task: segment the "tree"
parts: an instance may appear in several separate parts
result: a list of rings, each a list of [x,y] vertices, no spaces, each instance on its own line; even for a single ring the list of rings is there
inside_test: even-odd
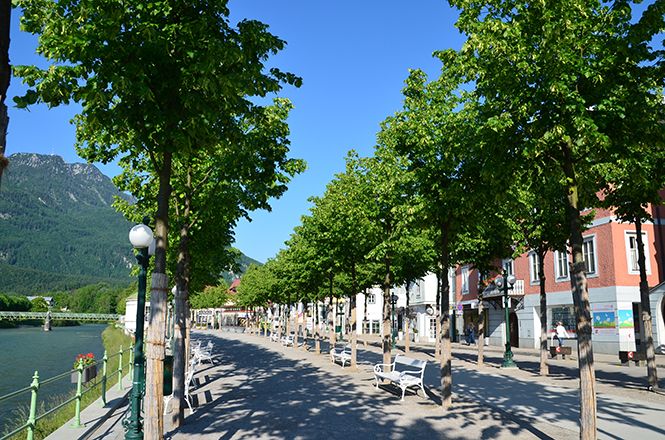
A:
[[[217,308],[223,307],[228,301],[230,297],[228,293],[228,285],[221,279],[220,284],[213,286],[206,286],[203,291],[193,295],[191,299],[191,306],[196,309]]]
[[[345,172],[337,174],[328,185],[323,198],[313,198],[314,205],[311,210],[316,223],[320,227],[319,234],[325,234],[325,249],[320,249],[323,254],[328,256],[338,269],[339,275],[337,281],[342,283],[344,294],[350,301],[350,321],[349,332],[351,340],[351,368],[356,369],[357,349],[357,319],[356,296],[359,292],[359,267],[365,264],[366,256],[372,249],[373,241],[377,235],[377,226],[371,222],[371,215],[369,211],[367,182],[362,175],[361,162],[353,150],[347,154]]]
[[[460,247],[461,225],[472,221],[474,210],[470,202],[472,198],[471,188],[476,188],[473,179],[468,178],[467,168],[479,166],[472,154],[474,150],[471,134],[476,132],[468,112],[455,110],[466,100],[465,94],[458,94],[459,75],[455,69],[456,63],[452,52],[438,54],[444,62],[441,77],[427,85],[425,74],[419,70],[412,71],[407,80],[404,92],[405,100],[404,109],[385,121],[383,131],[389,133],[396,150],[409,158],[409,167],[414,174],[415,191],[423,200],[422,219],[431,228],[436,256],[436,269],[440,299],[439,320],[440,329],[437,339],[442,348],[441,367],[442,405],[447,409],[452,403],[452,387],[451,350],[449,330],[449,288],[448,269],[458,258],[454,255],[456,247]]]
[[[49,306],[45,299],[42,297],[38,297],[31,300],[30,311],[35,312],[45,312],[49,310]]]
[[[568,270],[568,254],[566,248],[566,242],[568,235],[566,229],[566,222],[565,199],[556,183],[545,181],[549,176],[533,164],[523,175],[515,176],[514,184],[510,192],[513,203],[507,205],[512,214],[511,218],[516,246],[516,254],[520,254],[525,250],[533,250],[537,256],[538,266],[540,297],[540,322],[541,326],[540,345],[540,374],[544,376],[549,375],[547,340],[548,332],[550,328],[547,318],[546,276],[544,269],[545,254],[549,251],[559,251],[566,255],[565,270]]]
[[[449,2],[461,10],[457,27],[469,37],[459,53],[466,67],[466,78],[478,97],[480,115],[487,129],[484,133],[492,155],[505,172],[513,173],[518,168],[533,161],[545,163],[544,169],[553,171],[551,181],[558,181],[560,197],[566,197],[567,229],[572,255],[571,285],[577,325],[580,383],[581,439],[596,438],[596,402],[589,299],[583,251],[583,208],[599,204],[596,194],[600,189],[598,166],[622,158],[625,152],[621,143],[613,142],[607,122],[615,121],[627,114],[625,88],[617,87],[613,77],[623,70],[629,76],[649,56],[644,48],[657,30],[663,26],[662,1],[654,1],[654,8],[661,13],[648,13],[646,31],[630,35],[630,2],[616,1],[611,6],[595,1],[576,0],[540,3],[502,0],[479,1],[471,0],[455,0]],[[653,91],[628,87],[638,108]],[[639,46],[640,58],[624,50],[630,45]],[[648,116],[641,124],[652,126],[658,121]]]
[[[229,23],[227,1],[186,1],[170,0],[110,4],[104,1],[81,2],[77,0],[54,1],[20,0],[16,3],[24,10],[22,25],[26,31],[40,35],[38,51],[54,63],[44,70],[33,66],[18,66],[15,71],[31,88],[16,102],[21,106],[44,102],[51,106],[66,104],[71,100],[82,103],[82,112],[75,118],[79,154],[91,161],[108,162],[121,155],[136,173],[149,182],[153,173],[159,183],[155,221],[156,253],[152,284],[151,321],[147,342],[146,437],[163,438],[162,388],[165,306],[168,281],[166,259],[172,167],[174,162],[197,150],[209,151],[223,145],[242,118],[254,105],[248,97],[262,96],[279,91],[283,82],[299,85],[299,78],[275,68],[266,73],[263,65],[268,56],[284,47],[284,42],[268,32],[266,24],[246,19],[233,28]],[[144,163],[145,157],[150,169],[136,168]]]
[[[9,57],[10,35],[11,12],[12,4],[12,0],[0,0],[0,184],[4,169],[8,166],[8,161],[5,155],[6,147],[6,138],[9,120],[8,115],[8,110],[5,101],[10,83],[11,75],[11,70]]]

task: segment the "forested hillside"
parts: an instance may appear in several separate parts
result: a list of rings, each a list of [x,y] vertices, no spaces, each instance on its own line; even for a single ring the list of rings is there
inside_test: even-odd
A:
[[[103,175],[95,166],[87,164],[66,164],[61,157],[35,154],[15,154],[10,157],[10,165],[5,174],[0,192],[0,292],[31,294],[53,290],[70,289],[101,281],[126,285],[129,281],[130,263],[134,260],[127,236],[131,224],[111,207],[114,196],[121,195],[109,178]]]
[[[84,286],[101,283],[112,286],[128,286],[130,269],[135,260],[128,238],[128,232],[132,225],[112,207],[114,196],[128,197],[118,191],[110,179],[91,164],[68,164],[59,156],[22,153],[10,156],[10,165],[3,176],[3,184],[0,190],[0,293],[12,293],[30,295],[58,291],[69,291]],[[222,273],[229,284],[235,276],[242,274],[251,263],[262,264],[239,252],[239,273]]]

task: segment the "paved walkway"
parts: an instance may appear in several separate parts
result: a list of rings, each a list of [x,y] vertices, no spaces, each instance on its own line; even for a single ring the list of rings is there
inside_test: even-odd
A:
[[[262,337],[240,334],[197,332],[194,336],[212,340],[216,348],[216,363],[197,374],[201,385],[194,393],[198,407],[187,419],[185,425],[166,436],[171,439],[417,439],[447,438],[456,439],[525,439],[546,438],[536,430],[503,412],[471,399],[457,399],[452,411],[444,412],[437,403],[438,399],[434,391],[427,397],[409,394],[403,403],[395,387],[374,388],[371,366],[381,358],[379,353],[363,350],[360,358],[363,363],[355,373],[330,363],[328,356],[291,348],[285,348]],[[571,433],[555,426],[548,429],[558,438],[569,438]],[[433,375],[438,371],[430,366],[428,371]]]
[[[382,361],[379,347],[359,345],[359,367],[356,371],[331,364],[327,355],[318,355],[300,348],[286,348],[261,336],[213,331],[194,331],[193,338],[214,341],[216,363],[200,366],[195,376],[197,387],[193,392],[195,412],[187,415],[184,426],[166,433],[166,439],[357,439],[424,439],[439,438],[462,439],[569,439],[578,437],[578,384],[575,361],[550,361],[554,374],[543,379],[528,367],[518,370],[502,370],[492,365],[500,360],[499,353],[488,351],[489,366],[478,369],[475,365],[474,348],[455,347],[453,371],[454,406],[447,412],[439,406],[439,369],[429,348],[412,351],[411,356],[429,361],[425,380],[428,396],[408,392],[404,402],[400,402],[400,391],[392,386],[373,387],[372,365]],[[644,440],[665,438],[665,426],[662,422],[665,411],[665,396],[647,392],[641,386],[623,385],[627,368],[607,365],[600,369],[617,369],[613,380],[598,382],[598,436],[602,439],[637,439]],[[121,408],[88,438],[103,440],[121,440],[124,433],[119,420],[125,408]],[[537,361],[531,356],[517,353],[516,358],[520,366]]]
[[[207,332],[196,332],[194,336],[212,340],[216,346],[217,363],[196,374],[202,384],[195,393],[198,407],[183,427],[168,434],[171,439],[294,438],[304,439],[403,438],[546,438],[565,439],[578,437],[578,400],[577,380],[561,377],[542,378],[527,370],[504,371],[491,366],[480,369],[463,359],[455,359],[453,376],[455,395],[453,409],[445,413],[438,405],[439,370],[437,363],[429,363],[426,374],[427,398],[408,393],[405,402],[399,402],[398,390],[391,387],[374,388],[371,366],[382,360],[378,347],[370,346],[359,350],[359,369],[355,372],[331,364],[328,357],[299,349],[285,348],[260,336]],[[598,389],[599,438],[638,438],[642,440],[665,437],[662,420],[665,409],[665,397],[637,389],[628,389],[628,396]],[[413,352],[415,357],[432,361],[431,353]]]

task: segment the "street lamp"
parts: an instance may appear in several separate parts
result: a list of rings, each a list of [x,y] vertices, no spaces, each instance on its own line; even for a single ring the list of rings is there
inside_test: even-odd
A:
[[[396,349],[396,340],[395,317],[395,306],[398,301],[399,297],[397,295],[393,294],[390,299],[391,307],[391,329],[392,345],[392,349]]]
[[[504,356],[501,368],[517,368],[517,366],[513,360],[513,354],[511,349],[510,338],[509,313],[509,304],[508,291],[513,289],[513,287],[516,281],[515,276],[509,275],[504,270],[504,274],[497,277],[494,282],[498,289],[503,292],[504,301],[505,319],[506,339]]]
[[[129,231],[129,239],[132,245],[139,252],[135,255],[140,267],[138,278],[137,312],[134,347],[134,357],[133,380],[130,398],[130,415],[123,423],[125,430],[125,440],[136,440],[143,439],[143,428],[141,414],[141,402],[145,385],[145,378],[143,344],[143,340],[145,313],[145,300],[147,271],[150,255],[154,254],[154,239],[152,230],[147,225],[148,219],[144,218],[143,223],[135,226]]]

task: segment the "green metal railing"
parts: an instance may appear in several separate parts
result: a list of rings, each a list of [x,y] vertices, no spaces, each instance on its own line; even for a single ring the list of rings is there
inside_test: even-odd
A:
[[[0,319],[7,320],[47,319],[47,315],[51,320],[93,321],[96,322],[102,322],[117,321],[121,315],[113,314],[78,313],[68,312],[27,312],[5,311],[0,311]]]
[[[130,374],[133,367],[133,346],[129,346],[129,362],[123,365],[123,350],[122,345],[118,352],[110,356],[105,351],[102,359],[84,368],[82,360],[76,368],[50,378],[40,382],[38,371],[33,374],[31,385],[0,397],[0,403],[27,393],[31,394],[28,420],[20,426],[9,432],[0,436],[0,440],[6,440],[26,430],[26,440],[33,440],[38,421],[50,415],[69,404],[75,401],[75,406],[73,427],[82,427],[80,416],[82,397],[100,385],[102,406],[107,404],[106,395],[109,377],[117,373],[118,379],[117,385],[119,390],[123,390],[123,367],[129,366]],[[71,397],[38,415],[37,414],[39,391],[40,387],[74,375],[77,375],[76,388],[75,394]],[[84,371],[94,366],[96,370],[101,363],[102,375],[100,380],[94,381],[89,380],[90,386],[84,387]],[[118,358],[117,364],[117,369],[109,372],[108,367],[110,360],[117,356]]]

